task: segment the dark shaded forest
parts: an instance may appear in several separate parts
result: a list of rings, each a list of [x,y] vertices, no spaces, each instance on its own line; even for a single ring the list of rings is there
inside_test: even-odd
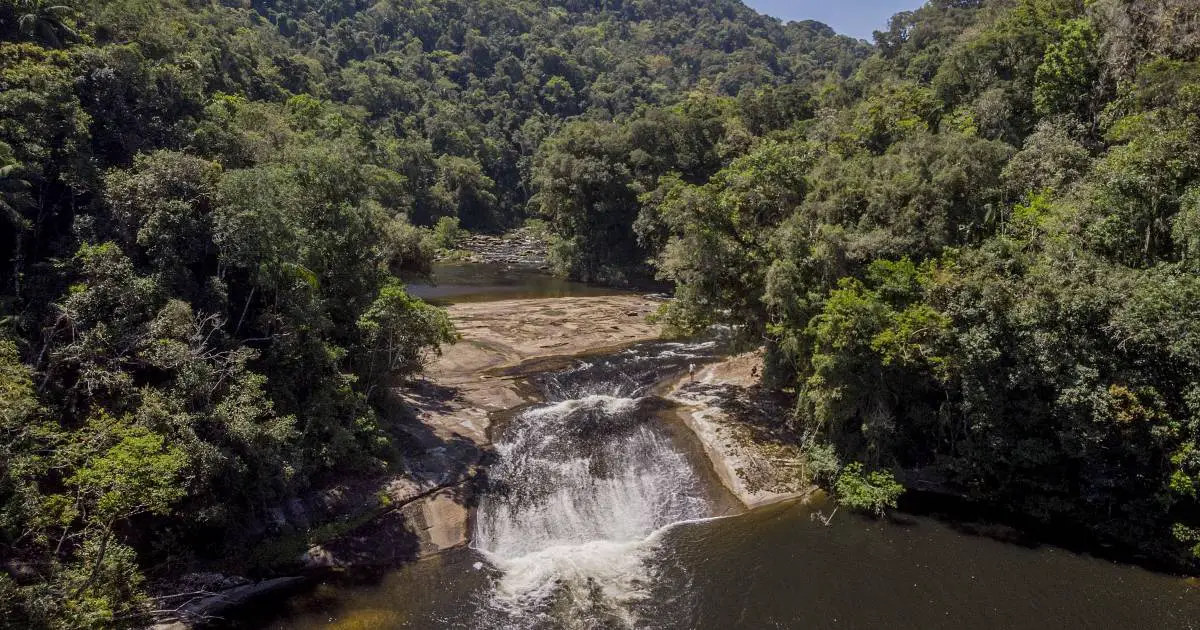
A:
[[[238,527],[332,477],[400,470],[404,459],[383,399],[456,334],[444,313],[408,295],[404,283],[428,276],[438,240],[431,226],[447,216],[473,231],[501,231],[536,217],[549,227],[556,271],[574,278],[618,283],[653,273],[677,287],[661,319],[680,334],[729,324],[747,346],[767,346],[767,384],[795,396],[789,422],[829,485],[846,469],[879,486],[927,486],[1194,570],[1200,549],[1200,8],[1188,0],[937,0],[896,17],[868,45],[813,22],[782,24],[731,0],[0,0],[0,559],[0,621],[18,628],[134,628],[147,620],[146,580],[252,547]]]

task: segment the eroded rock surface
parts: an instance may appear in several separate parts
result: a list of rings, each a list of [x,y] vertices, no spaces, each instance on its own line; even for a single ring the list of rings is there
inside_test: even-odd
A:
[[[693,377],[685,377],[677,383],[667,396],[681,405],[680,413],[687,426],[697,435],[721,481],[748,509],[810,494],[814,488],[803,466],[804,459],[794,439],[785,428],[784,420],[789,412],[784,401],[759,386],[759,376],[762,371],[762,356],[759,351],[730,358],[703,368]]]
[[[658,307],[658,303],[641,295],[535,299],[455,304],[448,311],[462,337],[460,342],[445,349],[442,356],[430,365],[425,381],[396,389],[394,393],[417,411],[421,424],[442,440],[467,440],[481,447],[488,443],[489,414],[513,409],[531,400],[516,383],[520,372],[512,369],[532,361],[575,355],[655,339],[661,335],[661,327],[646,320]]]

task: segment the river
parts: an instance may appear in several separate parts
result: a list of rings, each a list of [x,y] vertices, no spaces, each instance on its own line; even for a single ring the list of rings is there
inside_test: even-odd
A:
[[[627,292],[606,286],[589,284],[566,280],[528,267],[471,263],[441,263],[434,266],[433,273],[436,283],[414,283],[407,288],[410,294],[436,304],[459,302],[538,298],[577,297],[619,294]]]
[[[489,488],[477,507],[472,544],[381,576],[333,579],[304,594],[260,608],[259,616],[242,620],[238,627],[280,630],[405,628],[520,629],[573,629],[890,628],[894,629],[1031,628],[1194,628],[1200,625],[1200,591],[1195,582],[1048,546],[1018,545],[970,534],[930,518],[901,514],[880,521],[838,511],[828,525],[814,515],[831,511],[830,505],[780,504],[732,515],[732,499],[715,483],[703,455],[656,394],[662,380],[720,352],[715,342],[645,344],[605,357],[577,361],[568,368],[532,378],[544,401],[517,411],[492,430],[497,461],[491,466]]]

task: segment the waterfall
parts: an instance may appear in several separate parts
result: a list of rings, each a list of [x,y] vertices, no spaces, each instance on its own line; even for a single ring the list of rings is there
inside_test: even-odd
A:
[[[655,344],[550,375],[538,382],[549,401],[519,414],[496,438],[497,462],[490,472],[493,489],[485,496],[478,511],[473,545],[499,571],[488,606],[506,621],[488,626],[573,628],[632,627],[636,624],[636,604],[647,596],[654,577],[653,559],[660,533],[673,524],[708,517],[713,512],[699,477],[655,418],[656,399],[645,394],[663,375],[701,357],[716,344]]]

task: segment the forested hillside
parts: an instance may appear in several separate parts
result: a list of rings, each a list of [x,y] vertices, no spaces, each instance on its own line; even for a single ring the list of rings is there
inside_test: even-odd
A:
[[[803,85],[848,77],[870,48],[813,22],[787,25],[757,15],[734,0],[591,2],[532,0],[0,0],[0,562],[0,626],[19,628],[105,628],[137,626],[146,620],[145,582],[225,558],[244,558],[256,542],[246,526],[264,522],[266,510],[328,480],[400,469],[402,440],[382,406],[385,392],[421,369],[425,357],[456,337],[444,313],[407,295],[403,282],[428,274],[434,246],[426,226],[445,216],[479,231],[518,225],[527,218],[535,151],[570,118],[605,121],[681,101],[689,91],[731,98],[770,85]]]
[[[1195,567],[1200,550],[1200,103],[1200,5],[1188,0],[934,0],[915,12],[898,14],[877,38],[874,53],[845,81],[775,87],[736,99],[699,91],[677,106],[640,112],[622,123],[575,121],[543,143],[534,169],[535,203],[557,232],[556,256],[562,270],[584,277],[623,277],[649,266],[679,287],[664,319],[684,332],[719,323],[734,325],[749,344],[767,344],[769,381],[797,398],[791,425],[806,438],[811,460],[836,475],[835,457],[893,472],[912,487],[935,489],[1150,557]],[[664,124],[675,131],[667,143],[656,130]]]
[[[402,442],[384,397],[456,335],[444,313],[408,295],[403,283],[428,275],[436,243],[428,226],[447,216],[476,231],[499,231],[539,217],[550,227],[557,271],[577,278],[618,282],[653,273],[678,287],[662,319],[681,333],[730,324],[747,345],[767,345],[767,384],[795,396],[790,428],[804,437],[810,470],[834,482],[839,470],[877,472],[1181,566],[1197,567],[1200,539],[1200,7],[1190,0],[937,0],[894,18],[869,46],[813,22],[781,24],[730,0],[0,0],[0,621],[18,628],[131,628],[147,620],[146,581],[247,552],[257,542],[242,530],[274,506],[335,478],[399,470]]]

